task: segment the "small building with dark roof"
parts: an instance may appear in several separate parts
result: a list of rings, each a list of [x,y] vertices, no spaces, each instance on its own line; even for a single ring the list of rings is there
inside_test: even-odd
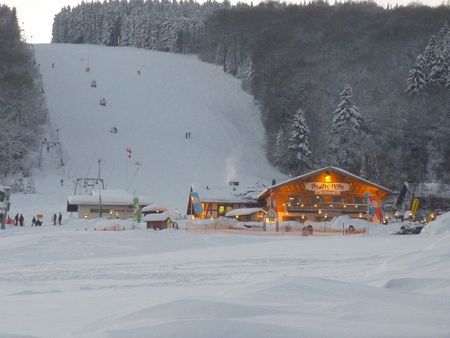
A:
[[[256,197],[260,192],[262,188],[246,187],[236,185],[237,182],[233,182],[235,185],[221,186],[207,186],[203,188],[196,188],[195,191],[191,191],[189,196],[186,214],[194,217],[203,219],[223,217],[230,211],[235,209],[260,207],[261,203],[257,201]]]
[[[150,213],[144,216],[143,220],[146,224],[148,229],[161,230],[169,228],[172,228],[173,224],[173,221],[170,215],[167,211],[163,211],[165,212]]]
[[[115,190],[111,189],[107,189],[99,191],[94,191],[90,194],[82,195],[74,195],[68,196],[67,203],[67,212],[77,212],[79,218],[92,219],[100,217],[125,219],[132,218],[134,217],[135,209],[133,203],[135,197],[137,197],[139,202],[139,209],[151,203],[150,199],[146,196],[135,196],[125,191],[119,189]]]

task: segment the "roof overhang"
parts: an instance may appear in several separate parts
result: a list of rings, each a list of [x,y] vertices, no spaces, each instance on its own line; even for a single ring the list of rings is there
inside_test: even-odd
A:
[[[378,184],[369,181],[356,175],[349,172],[343,169],[332,166],[328,166],[313,171],[282,182],[269,187],[265,189],[262,193],[258,195],[257,200],[260,201],[270,194],[270,192],[278,189],[284,186],[288,185],[297,181],[306,179],[310,177],[313,177],[324,172],[334,172],[351,178],[362,183],[369,185],[386,193],[387,194],[392,194],[391,190]]]

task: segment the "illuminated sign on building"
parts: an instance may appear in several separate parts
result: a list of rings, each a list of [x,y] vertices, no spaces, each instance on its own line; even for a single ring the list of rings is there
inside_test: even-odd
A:
[[[350,189],[350,184],[346,183],[341,183],[337,182],[333,183],[313,182],[306,182],[305,184],[304,182],[305,188],[305,189],[310,191],[314,191],[315,194],[320,195],[338,195],[342,192],[349,191]]]

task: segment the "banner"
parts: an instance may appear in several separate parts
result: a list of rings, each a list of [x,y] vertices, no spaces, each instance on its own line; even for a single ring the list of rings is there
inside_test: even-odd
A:
[[[383,218],[383,214],[381,208],[381,206],[377,202],[374,196],[370,195],[367,191],[364,196],[366,199],[368,207],[368,214],[369,216],[378,218],[378,220],[381,220]]]
[[[193,209],[193,214],[198,215],[202,214],[202,207],[199,196],[197,192],[191,192],[190,194],[190,198],[191,206]]]
[[[419,200],[418,198],[414,198],[413,202],[412,203],[411,209],[411,213],[415,216],[419,206]]]
[[[142,221],[142,216],[140,207],[139,203],[139,199],[138,197],[134,197],[133,200],[134,211],[135,219],[136,222],[139,223]]]

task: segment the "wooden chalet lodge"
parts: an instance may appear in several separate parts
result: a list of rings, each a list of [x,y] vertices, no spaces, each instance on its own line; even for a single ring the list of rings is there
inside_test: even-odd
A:
[[[285,181],[268,188],[257,197],[258,201],[263,202],[266,209],[273,209],[277,214],[279,221],[295,220],[303,223],[307,220],[314,221],[325,221],[337,216],[347,215],[353,218],[367,218],[375,223],[380,223],[382,216],[381,210],[382,200],[392,192],[388,189],[337,167],[328,166]]]
[[[303,223],[308,220],[313,221],[326,221],[338,216],[347,215],[353,218],[368,219],[375,223],[380,223],[382,218],[381,208],[383,199],[392,193],[390,190],[337,167],[328,166],[270,186],[257,196],[243,200],[241,195],[234,198],[212,198],[208,196],[202,197],[202,192],[196,193],[191,192],[188,204],[187,214],[200,218],[216,218],[221,216],[230,215],[230,210],[246,208],[262,208],[266,211],[270,211],[270,215],[275,214],[280,222],[287,221],[297,221]]]

